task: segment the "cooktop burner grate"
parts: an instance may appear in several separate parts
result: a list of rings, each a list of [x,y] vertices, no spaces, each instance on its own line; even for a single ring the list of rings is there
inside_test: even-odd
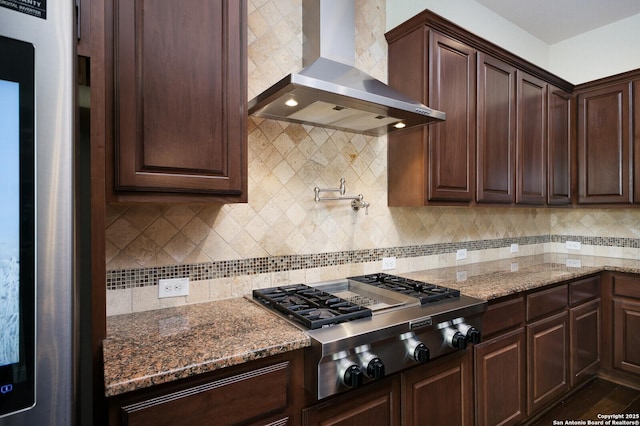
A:
[[[460,297],[460,291],[444,287],[407,278],[381,273],[350,277],[348,279],[403,294],[419,299],[421,304],[437,302],[442,300]]]
[[[372,316],[372,310],[318,289],[302,284],[297,285],[283,286],[257,290],[253,290],[253,297],[261,303],[290,317],[310,329],[315,329],[343,322]]]

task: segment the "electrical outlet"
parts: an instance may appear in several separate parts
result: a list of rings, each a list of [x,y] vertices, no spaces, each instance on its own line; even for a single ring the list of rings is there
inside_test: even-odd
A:
[[[382,262],[382,270],[386,270],[395,269],[396,267],[396,257],[383,257]]]
[[[186,278],[162,279],[158,281],[159,290],[158,294],[158,298],[163,298],[183,296],[189,296],[189,277]]]
[[[511,245],[511,253],[517,253],[519,250],[519,245],[516,243],[512,244]]]
[[[467,249],[458,249],[456,253],[456,260],[462,260],[467,258]]]
[[[581,260],[579,259],[567,259],[566,262],[566,266],[569,267],[573,267],[577,268],[581,267]]]
[[[571,241],[566,241],[566,248],[569,250],[581,250],[581,242]]]

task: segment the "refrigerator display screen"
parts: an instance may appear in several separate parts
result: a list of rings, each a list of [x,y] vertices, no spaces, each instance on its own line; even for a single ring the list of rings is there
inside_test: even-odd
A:
[[[0,96],[0,197],[3,206],[0,210],[0,409],[0,417],[18,411],[30,408],[35,404],[35,252],[35,192],[34,159],[35,120],[34,113],[34,48],[32,44],[0,36]]]

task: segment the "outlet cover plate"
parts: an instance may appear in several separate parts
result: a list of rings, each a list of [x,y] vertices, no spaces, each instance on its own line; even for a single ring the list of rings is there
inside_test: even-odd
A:
[[[456,253],[456,260],[463,260],[467,258],[467,249],[458,249]]]
[[[566,248],[569,250],[581,250],[581,242],[575,241],[566,241]]]
[[[189,296],[189,277],[185,278],[159,279],[158,284],[159,287],[158,298],[163,298],[183,296]]]
[[[383,257],[382,262],[382,270],[386,270],[395,269],[396,267],[396,257]]]

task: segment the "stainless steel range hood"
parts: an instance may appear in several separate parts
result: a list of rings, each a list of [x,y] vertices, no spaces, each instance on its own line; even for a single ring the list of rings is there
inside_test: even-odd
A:
[[[303,68],[299,73],[290,74],[249,102],[249,114],[266,118],[306,124],[371,135],[382,135],[398,129],[414,127],[445,120],[445,113],[430,108],[402,94],[369,75],[355,68],[355,19],[354,0],[303,0]]]

